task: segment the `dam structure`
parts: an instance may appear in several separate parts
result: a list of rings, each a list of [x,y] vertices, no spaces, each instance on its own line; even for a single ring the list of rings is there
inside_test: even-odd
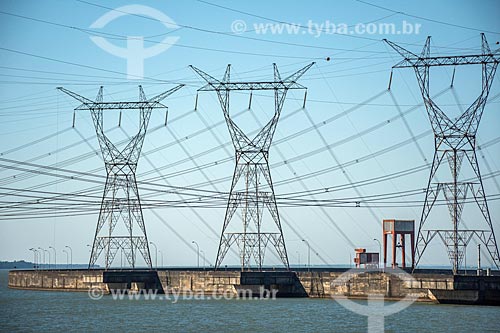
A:
[[[499,61],[499,51],[491,51],[482,33],[482,54],[476,55],[430,57],[430,36],[419,56],[385,39],[404,59],[392,68],[414,68],[435,139],[434,154],[420,219],[415,229],[414,220],[383,220],[382,229],[384,248],[384,265],[380,268],[380,254],[357,247],[356,268],[310,267],[310,242],[299,238],[308,245],[308,268],[294,268],[290,266],[269,164],[269,150],[289,89],[306,89],[297,82],[314,64],[313,62],[283,79],[274,64],[274,81],[231,82],[231,68],[229,64],[222,79],[218,80],[195,67],[190,67],[207,82],[199,91],[216,91],[235,151],[235,167],[229,192],[214,268],[166,267],[153,269],[135,174],[152,108],[164,108],[159,102],[179,89],[181,85],[148,100],[140,87],[140,102],[102,102],[102,87],[95,102],[65,89],[59,89],[83,103],[77,110],[91,110],[107,173],[107,178],[88,269],[52,270],[48,269],[10,270],[8,287],[18,289],[61,291],[89,291],[137,293],[153,291],[163,295],[169,292],[242,295],[259,295],[260,290],[269,290],[278,297],[365,298],[375,295],[398,301],[411,295],[420,301],[444,303],[500,305],[500,258],[491,217],[476,155],[476,134]],[[429,88],[429,68],[436,66],[472,65],[482,65],[482,90],[477,100],[454,121],[431,100]],[[274,114],[252,139],[235,123],[229,111],[229,93],[233,91],[250,91],[250,110],[253,91],[270,91],[274,98]],[[141,122],[138,134],[119,152],[102,131],[102,111],[106,110],[139,109]],[[441,238],[451,264],[450,269],[423,269],[418,266],[431,241]],[[451,228],[443,229],[428,228],[432,222],[431,214],[439,194],[443,194],[452,222]],[[480,210],[478,217],[482,229],[468,228],[462,217],[462,212],[468,193]],[[478,243],[478,263],[476,272],[468,275],[464,265],[466,247],[474,237]],[[239,267],[222,266],[225,256],[235,245],[239,251]],[[434,184],[436,173],[447,161],[452,179]],[[279,258],[279,269],[265,265],[264,256],[267,247]],[[118,269],[112,265],[117,251],[123,251],[130,267]],[[483,271],[480,264],[481,246],[496,269]],[[473,171],[473,180],[467,181],[459,177],[463,163]],[[387,234],[392,236],[392,264],[387,268]],[[115,235],[114,228],[121,220],[127,229],[127,234]],[[94,267],[102,251],[105,255],[104,269]],[[396,262],[397,247],[402,249],[402,270]],[[411,267],[406,268],[406,244],[410,247]],[[240,208],[241,224],[232,223]],[[143,257],[143,263],[136,263],[137,253]],[[133,234],[133,225],[139,226],[139,234]],[[406,234],[410,236],[410,245],[405,242]],[[116,195],[121,190],[126,196]],[[264,224],[264,211],[268,218]],[[199,247],[196,242],[199,263]]]
[[[262,290],[274,291],[277,297],[302,297],[325,298],[347,297],[357,299],[365,299],[372,295],[381,295],[387,300],[400,300],[410,295],[422,302],[500,305],[500,272],[495,271],[480,275],[453,275],[450,270],[422,269],[409,274],[399,269],[371,270],[339,268],[313,268],[290,269],[290,271],[267,268],[261,271],[242,271],[238,268],[227,268],[218,270],[198,268],[165,268],[156,270],[146,269],[108,269],[40,270],[13,270],[9,272],[9,288],[31,290],[88,292],[98,290],[105,294],[118,291],[128,293],[152,292],[160,294],[166,293],[212,295],[230,295],[237,297],[249,291],[254,295],[260,295]]]

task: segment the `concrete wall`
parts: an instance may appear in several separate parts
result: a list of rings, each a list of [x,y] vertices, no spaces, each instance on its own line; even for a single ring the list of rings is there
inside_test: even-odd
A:
[[[109,286],[103,282],[103,270],[13,270],[9,272],[9,282],[8,284],[9,288],[43,290],[68,291],[87,291],[91,288],[100,288],[107,291]],[[176,292],[183,291],[202,291],[206,293],[218,292],[219,293],[229,292],[236,293],[234,286],[240,283],[240,271],[200,271],[178,270],[164,270],[158,272],[158,277],[164,290],[167,288]],[[115,287],[121,284],[117,283]]]
[[[365,297],[369,294],[378,294],[390,298],[400,298],[404,297],[408,294],[415,294],[422,299],[429,299],[428,289],[434,289],[453,290],[453,275],[429,274],[414,274],[412,279],[396,274],[390,274],[379,272],[373,272],[357,274],[351,274],[346,282],[343,281],[339,283],[339,277],[344,273],[340,272],[299,272],[297,274],[309,297],[330,297],[337,296]]]
[[[235,294],[236,292],[234,285],[240,284],[240,271],[200,271],[178,270],[167,270],[165,271],[159,271],[158,274],[160,281],[165,291],[168,289],[176,292],[187,291],[202,291],[205,293],[216,293],[221,294],[229,292]]]
[[[107,286],[103,283],[102,274],[103,270],[19,270],[9,271],[9,279],[8,286],[11,288],[25,289],[44,290],[71,291],[87,291],[91,288],[100,288],[103,290],[107,290]]]
[[[377,294],[396,299],[404,297],[409,293],[418,295],[421,300],[430,300],[434,298],[430,290],[442,290],[473,289],[479,285],[478,279],[473,277],[454,277],[450,274],[430,274],[416,273],[410,279],[401,275],[376,272],[351,274],[345,282],[337,283],[342,271],[324,271],[297,272],[296,285],[288,285],[284,284],[279,288],[290,294],[287,296],[333,297],[337,295],[362,298],[372,294]],[[220,271],[186,270],[158,270],[158,279],[164,291],[182,292],[186,291],[222,294],[227,293],[236,294],[238,285],[245,286],[255,279],[255,284],[267,284],[263,281],[278,281],[279,272],[269,271],[258,277],[259,273],[242,273],[236,270],[230,271]],[[53,290],[60,291],[87,291],[91,288],[100,288],[107,291],[111,288],[124,288],[118,284],[107,284],[103,282],[103,270],[15,270],[9,272],[9,287],[21,289]],[[479,283],[482,289],[500,289],[500,278],[491,277]],[[277,282],[270,282],[274,289]],[[120,275],[127,271],[117,271]],[[286,276],[280,279],[290,280]],[[299,296],[299,288],[303,294]]]

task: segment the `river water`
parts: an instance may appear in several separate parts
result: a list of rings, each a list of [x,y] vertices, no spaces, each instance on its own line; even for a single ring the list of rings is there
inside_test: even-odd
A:
[[[8,271],[0,270],[0,331],[154,331],[177,332],[367,332],[368,324],[367,317],[351,312],[332,299],[288,299],[260,300],[254,299],[210,300],[180,299],[174,303],[173,297],[169,300],[146,300],[142,298],[138,300],[114,300],[112,296],[107,295],[98,300],[92,300],[87,292],[52,292],[15,290],[7,288]],[[415,303],[400,312],[384,318],[385,332],[500,332],[500,307],[449,305],[437,305],[425,303]]]

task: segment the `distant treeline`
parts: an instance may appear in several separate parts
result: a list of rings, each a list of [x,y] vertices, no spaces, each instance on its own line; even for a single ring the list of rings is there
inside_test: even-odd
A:
[[[45,264],[36,265],[32,262],[29,262],[22,260],[18,261],[0,261],[0,269],[36,269],[34,268],[43,269],[56,268],[60,269],[73,268],[86,268],[89,266],[85,264],[72,264],[74,265],[60,264],[55,265],[53,264],[49,265]]]

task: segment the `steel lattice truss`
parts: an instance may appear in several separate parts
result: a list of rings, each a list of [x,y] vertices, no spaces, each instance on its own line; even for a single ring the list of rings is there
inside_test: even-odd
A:
[[[236,163],[221,234],[219,247],[214,269],[219,268],[230,247],[236,243],[240,250],[240,256],[242,270],[251,267],[252,257],[260,271],[263,267],[265,250],[270,241],[284,265],[289,270],[289,263],[269,167],[269,150],[288,90],[293,89],[306,89],[296,82],[314,63],[312,63],[283,79],[274,63],[274,82],[230,82],[230,65],[228,65],[222,80],[218,80],[204,72],[192,66],[190,67],[208,83],[198,91],[216,91],[235,150]],[[275,108],[273,117],[269,121],[257,134],[253,139],[249,138],[236,124],[231,118],[229,111],[229,96],[231,90],[273,90]],[[242,209],[242,222],[243,232],[231,233],[226,231],[238,207]],[[271,226],[262,226],[264,209],[268,210],[274,222],[274,232],[268,232]],[[259,187],[267,187],[270,191],[262,191]],[[249,230],[251,224],[256,232]],[[264,186],[260,185],[261,180],[265,182]]]
[[[448,256],[451,262],[458,261],[458,268],[462,265],[465,255],[466,248],[471,240],[474,236],[484,244],[495,243],[494,234],[489,230],[459,230],[423,230],[421,241],[426,247],[437,234],[446,247]],[[457,245],[458,251],[455,250],[455,242]]]
[[[136,265],[137,251],[142,256],[147,266],[152,267],[150,252],[137,184],[135,175],[140,154],[145,137],[151,114],[154,108],[167,108],[159,102],[179,89],[184,85],[179,85],[150,99],[147,99],[141,86],[139,86],[140,102],[103,102],[103,87],[100,87],[96,100],[93,101],[66,89],[61,87],[57,88],[82,103],[76,110],[90,110],[105,165],[107,176],[89,264],[89,268],[93,267],[104,250],[105,257],[105,267],[110,268],[117,253],[120,249],[125,255],[129,264],[133,269]],[[121,151],[112,143],[104,133],[103,124],[103,110],[121,110],[123,109],[132,109],[139,110],[140,116],[140,123],[138,133],[132,137],[127,145]],[[120,221],[124,223],[127,231],[127,235],[116,235],[115,228]],[[139,231],[134,230],[134,226],[139,227]],[[106,223],[108,227],[103,228]]]
[[[413,68],[415,72],[427,112],[435,136],[435,150],[417,237],[416,250],[416,266],[429,243],[436,234],[440,236],[447,248],[454,273],[457,273],[463,258],[463,250],[472,236],[477,236],[486,247],[497,268],[500,268],[500,258],[491,218],[487,203],[476,154],[476,135],[495,73],[500,60],[500,48],[492,53],[484,35],[481,33],[482,43],[482,55],[472,55],[436,57],[430,57],[430,36],[426,41],[423,50],[419,56],[387,40],[384,41],[403,56],[404,60],[397,64],[392,68]],[[451,120],[434,102],[430,97],[429,82],[429,69],[433,66],[453,66],[479,64],[482,68],[482,89],[478,98],[455,120]],[[424,230],[424,225],[435,202],[440,192],[444,193],[448,206],[453,224],[453,230]],[[485,230],[459,230],[463,205],[468,192],[472,193],[477,204],[489,229]],[[437,171],[445,159],[450,167],[452,182],[432,184]],[[460,170],[464,157],[470,164],[474,172],[475,181],[466,183],[458,181]]]

